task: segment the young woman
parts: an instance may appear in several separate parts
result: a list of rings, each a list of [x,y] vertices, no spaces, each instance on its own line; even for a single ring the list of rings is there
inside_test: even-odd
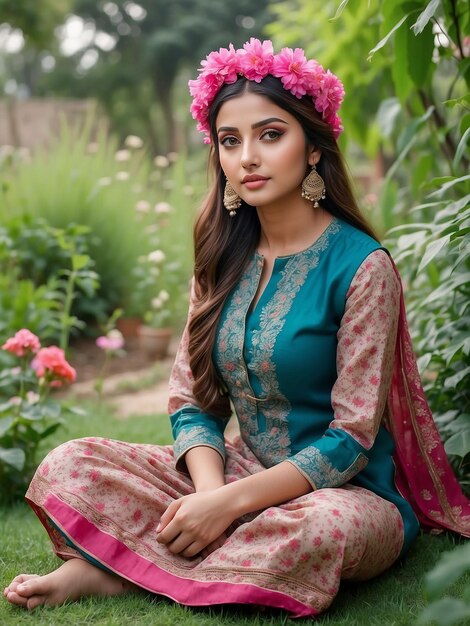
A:
[[[336,140],[343,127],[337,113],[344,92],[340,81],[316,62],[306,60],[301,50],[284,49],[275,56],[270,42],[251,39],[241,50],[222,49],[207,56],[197,80],[190,82],[193,115],[210,143],[215,181],[195,227],[195,266],[189,315],[170,381],[170,411],[175,437],[174,446],[140,445],[94,438],[68,442],[51,452],[39,467],[26,497],[49,533],[56,553],[66,562],[47,576],[20,575],[4,590],[7,601],[31,609],[89,595],[111,595],[141,588],[192,606],[226,603],[257,604],[285,609],[295,616],[315,615],[326,609],[337,594],[341,579],[364,580],[380,574],[406,552],[422,525],[470,534],[470,507],[450,470],[419,382],[406,324],[400,280],[394,266],[356,206]],[[242,436],[224,441],[224,431],[233,406]]]

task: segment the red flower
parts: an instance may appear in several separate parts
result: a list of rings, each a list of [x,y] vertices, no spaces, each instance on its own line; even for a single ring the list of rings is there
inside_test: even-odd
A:
[[[37,353],[40,348],[39,338],[27,329],[21,329],[13,337],[8,339],[2,347],[2,349],[14,354],[19,357],[25,356],[29,353]]]
[[[69,364],[65,358],[64,351],[55,346],[40,349],[33,361],[31,365],[39,379],[48,375],[55,380],[55,386],[59,386],[65,383],[75,382],[76,377],[76,370]]]

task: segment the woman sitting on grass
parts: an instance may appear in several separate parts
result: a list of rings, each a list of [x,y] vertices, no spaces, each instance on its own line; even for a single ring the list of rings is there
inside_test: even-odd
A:
[[[229,603],[262,605],[284,609],[294,616],[317,616],[333,602],[342,579],[362,581],[380,574],[406,553],[422,525],[470,535],[470,509],[448,464],[421,387],[408,334],[400,280],[394,264],[357,208],[337,142],[342,126],[337,112],[343,96],[342,82],[298,49],[273,53],[271,42],[251,39],[241,50],[225,49],[209,54],[196,81],[191,81],[192,113],[210,143],[214,181],[195,228],[195,263],[190,312],[170,381],[170,409],[175,445],[133,444],[92,437],[65,443],[50,453],[39,467],[26,496],[51,537],[56,554],[66,563],[46,576],[18,575],[4,591],[8,602],[23,607],[51,606],[88,595],[113,595],[140,588],[191,606]],[[242,435],[231,442],[223,437],[233,406]]]

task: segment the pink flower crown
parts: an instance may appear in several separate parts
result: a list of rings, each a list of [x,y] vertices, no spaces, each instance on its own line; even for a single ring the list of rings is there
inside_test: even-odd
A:
[[[280,53],[274,55],[272,42],[268,40],[261,41],[253,37],[242,48],[235,50],[231,43],[228,48],[222,48],[209,54],[201,63],[198,79],[189,81],[189,89],[193,99],[190,109],[193,117],[198,123],[197,129],[206,135],[204,142],[211,143],[208,117],[209,111],[215,97],[222,85],[234,83],[241,76],[258,83],[269,74],[280,79],[284,87],[299,99],[306,95],[311,96],[315,109],[321,114],[324,121],[331,126],[336,140],[343,130],[341,119],[337,113],[344,96],[344,88],[340,80],[328,70],[324,70],[322,66],[314,60],[307,60],[302,49],[283,48]]]

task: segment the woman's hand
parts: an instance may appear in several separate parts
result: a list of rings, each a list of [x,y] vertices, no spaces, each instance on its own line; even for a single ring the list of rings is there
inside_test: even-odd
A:
[[[175,501],[170,505],[162,516],[157,530],[158,534],[157,540],[161,543],[167,545],[169,550],[175,554],[179,554],[185,557],[192,557],[200,553],[206,548],[206,555],[221,545],[225,540],[226,536],[224,532],[235,519],[235,515],[223,492],[224,487],[215,490],[190,494]]]

